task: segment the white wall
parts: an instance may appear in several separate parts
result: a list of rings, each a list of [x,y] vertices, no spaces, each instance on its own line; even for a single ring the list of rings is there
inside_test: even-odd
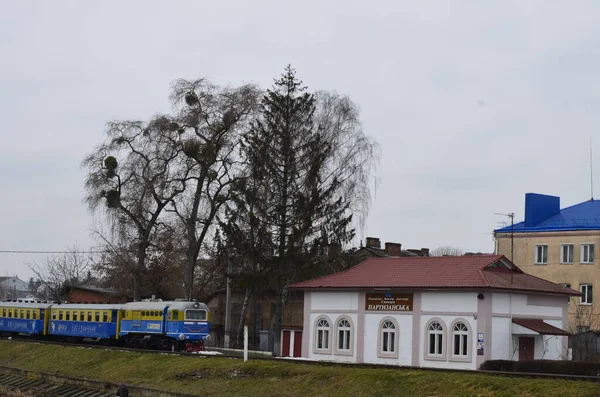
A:
[[[511,328],[512,329],[511,319],[504,317],[492,317],[492,324],[491,347],[491,359],[494,360],[502,359],[507,360],[511,359],[512,352],[511,348],[512,338]]]
[[[473,316],[437,315],[422,315],[420,324],[421,342],[419,349],[419,365],[424,367],[448,368],[453,369],[477,369],[476,362],[477,326],[477,320],[475,320]],[[471,362],[459,362],[449,361],[451,350],[451,323],[458,318],[466,320],[471,331]],[[425,328],[430,320],[435,317],[438,318],[445,323],[446,335],[445,341],[446,347],[446,361],[429,360],[425,360],[424,355],[426,345],[425,332]]]
[[[493,293],[492,300],[492,312],[499,314],[510,314],[510,305],[509,294],[505,293]]]
[[[357,313],[350,313],[338,312],[336,313],[311,313],[310,317],[309,344],[308,348],[309,356],[308,354],[309,359],[323,360],[328,361],[351,362],[356,362],[357,358]],[[353,350],[352,348],[353,355],[340,355],[336,354],[337,337],[335,325],[342,315],[350,317],[353,324],[352,342]],[[322,315],[327,316],[330,320],[330,338],[331,354],[314,353],[315,335],[315,320]]]
[[[311,292],[311,310],[342,311],[358,310],[358,292]]]
[[[365,326],[364,353],[363,360],[367,363],[373,363],[399,365],[412,365],[412,343],[413,337],[412,333],[413,319],[413,315],[403,315],[385,314],[371,313],[369,312],[365,314]],[[379,324],[383,317],[392,317],[397,321],[399,328],[399,342],[398,351],[399,355],[397,359],[383,358],[378,357],[378,342]]]
[[[465,292],[451,292],[438,291],[434,292],[421,292],[421,305],[422,311],[429,312],[468,312],[477,313],[477,293]]]
[[[512,313],[513,316],[535,316],[562,317],[563,308],[561,307],[534,305],[527,305],[527,295],[523,294],[512,294],[512,298],[509,294],[499,293],[493,293],[492,310],[494,314],[508,314]],[[565,300],[565,306],[567,305],[566,298]]]

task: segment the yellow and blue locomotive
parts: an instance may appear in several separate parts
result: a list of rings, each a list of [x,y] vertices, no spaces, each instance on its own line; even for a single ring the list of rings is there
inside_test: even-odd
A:
[[[203,349],[204,343],[210,336],[210,311],[205,304],[197,302],[153,300],[120,304],[86,304],[76,303],[64,304],[43,302],[9,301],[0,302],[0,333],[7,335],[30,335],[42,338],[65,340],[76,340],[90,339],[127,345],[131,347],[193,351]]]

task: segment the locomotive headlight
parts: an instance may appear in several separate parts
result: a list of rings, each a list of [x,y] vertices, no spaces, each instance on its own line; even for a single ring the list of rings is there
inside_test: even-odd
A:
[[[185,339],[185,335],[184,334],[180,334],[179,337],[180,340],[184,340]]]
[[[210,334],[206,336],[206,340],[209,341],[212,339],[211,335]]]
[[[195,302],[193,306],[193,307],[197,309],[199,307],[199,303],[197,302]]]

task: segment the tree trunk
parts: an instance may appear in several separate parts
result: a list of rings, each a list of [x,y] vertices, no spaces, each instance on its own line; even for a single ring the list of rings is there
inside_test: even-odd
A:
[[[277,292],[275,306],[275,312],[272,318],[271,329],[273,333],[274,339],[273,354],[277,356],[281,355],[281,337],[282,315],[285,305],[287,299],[288,289],[288,284],[287,280],[285,285],[282,289],[278,289]]]
[[[133,300],[137,301],[141,300],[141,288],[143,272],[145,266],[146,252],[146,242],[141,242],[138,246],[138,253],[137,264],[134,270],[133,279],[134,277],[133,294]]]
[[[250,297],[251,296],[251,292],[250,288],[247,288],[245,294],[242,306],[242,309],[237,329],[236,336],[236,347],[242,346],[243,331],[248,310]]]

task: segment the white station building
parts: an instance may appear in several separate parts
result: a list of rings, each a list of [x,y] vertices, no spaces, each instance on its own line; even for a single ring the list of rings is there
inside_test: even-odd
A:
[[[304,324],[302,336],[302,357],[315,360],[363,363],[391,364],[421,367],[476,369],[485,361],[492,359],[517,360],[550,359],[567,359],[568,333],[564,330],[567,326],[569,300],[571,296],[580,296],[579,292],[524,273],[505,257],[497,255],[471,255],[450,257],[399,257],[371,258],[346,271],[295,284],[291,288],[304,291]]]

